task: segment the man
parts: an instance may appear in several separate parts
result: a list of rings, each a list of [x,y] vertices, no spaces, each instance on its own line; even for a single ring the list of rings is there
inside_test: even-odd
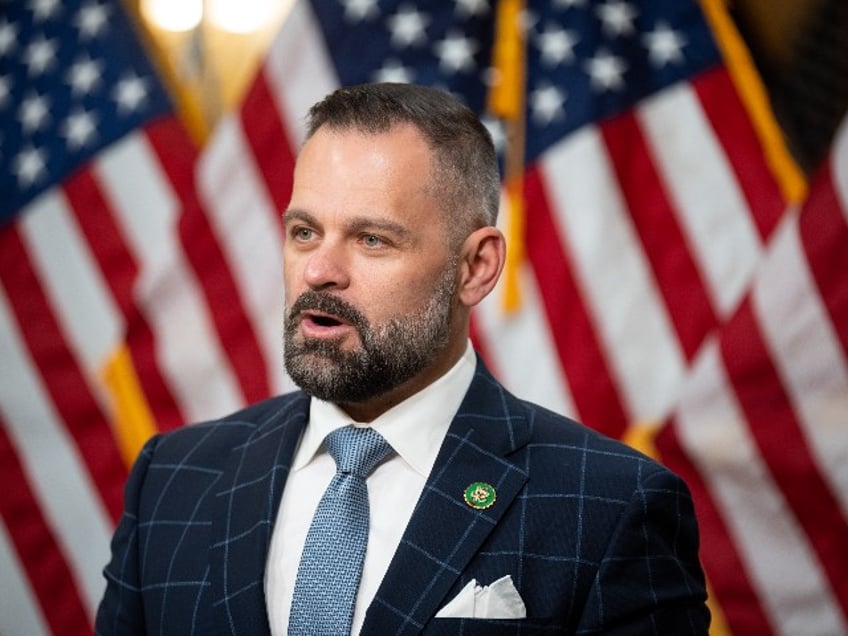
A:
[[[151,440],[141,453],[126,487],[126,511],[113,540],[113,557],[105,571],[108,587],[97,617],[97,633],[236,634],[362,633],[367,634],[705,634],[709,621],[692,504],[684,483],[651,460],[574,422],[511,396],[476,358],[468,339],[469,312],[494,288],[504,262],[504,239],[494,226],[500,193],[493,142],[473,113],[440,91],[407,85],[375,84],[338,90],[311,109],[307,137],[297,161],[291,202],[285,213],[285,363],[301,391],[271,399],[214,422],[191,426]],[[334,448],[337,429],[376,437],[384,450],[356,498],[357,511],[365,507],[365,556],[349,557],[347,532],[361,521],[348,521],[347,513],[324,512],[323,492],[349,476]],[[351,506],[342,496],[333,505]]]

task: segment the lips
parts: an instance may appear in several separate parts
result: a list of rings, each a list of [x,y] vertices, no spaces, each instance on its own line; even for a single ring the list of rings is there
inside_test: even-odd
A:
[[[290,309],[286,321],[286,329],[293,336],[297,331],[305,338],[328,339],[339,339],[352,333],[357,334],[367,327],[367,320],[356,308],[349,303],[329,293],[310,290],[302,294]]]
[[[306,310],[299,314],[300,331],[304,337],[310,338],[333,339],[340,338],[354,330],[355,332],[355,327],[349,322],[343,318],[331,313],[313,310]]]
[[[337,316],[328,313],[312,311],[307,311],[302,314],[301,319],[310,321],[321,327],[332,327],[344,324],[349,324],[347,321]]]

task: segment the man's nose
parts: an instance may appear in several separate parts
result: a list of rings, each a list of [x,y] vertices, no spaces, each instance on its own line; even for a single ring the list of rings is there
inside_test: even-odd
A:
[[[341,246],[326,242],[316,248],[309,254],[304,271],[304,280],[311,289],[318,290],[346,288],[350,281],[347,259]]]

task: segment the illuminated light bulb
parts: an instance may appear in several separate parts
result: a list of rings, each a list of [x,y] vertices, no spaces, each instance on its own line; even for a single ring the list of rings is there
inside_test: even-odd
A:
[[[141,14],[149,21],[160,28],[169,31],[186,31],[196,28],[201,22],[203,15],[203,0],[141,0]]]
[[[280,3],[269,0],[207,0],[208,16],[212,23],[217,27],[223,30],[235,33],[248,33],[261,29],[272,17],[272,10],[275,6],[279,7]]]

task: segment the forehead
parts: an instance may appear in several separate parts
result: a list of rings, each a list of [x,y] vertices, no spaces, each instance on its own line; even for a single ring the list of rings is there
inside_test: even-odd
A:
[[[309,210],[317,206],[329,205],[378,207],[425,203],[431,206],[436,202],[431,184],[432,151],[420,132],[411,124],[402,124],[380,133],[369,133],[351,129],[320,128],[307,140],[298,156],[295,168],[291,206]]]
[[[408,167],[417,167],[420,176],[425,171],[429,172],[429,163],[432,158],[432,151],[422,133],[413,124],[401,123],[381,132],[368,132],[353,128],[331,128],[323,125],[306,141],[297,158],[296,167],[318,161],[328,167],[339,168],[381,170],[398,170]]]

